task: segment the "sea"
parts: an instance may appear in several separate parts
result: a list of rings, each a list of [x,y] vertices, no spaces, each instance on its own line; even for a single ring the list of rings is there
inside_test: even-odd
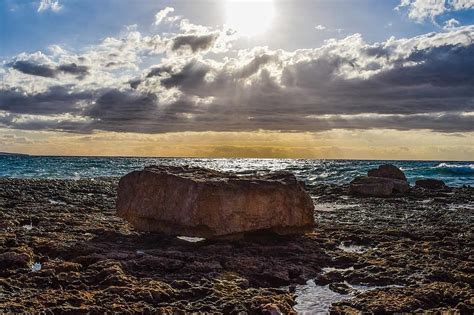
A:
[[[394,161],[372,160],[335,160],[313,159],[264,159],[242,158],[161,158],[129,157],[69,157],[47,156],[5,155],[0,155],[0,177],[23,178],[78,179],[117,176],[122,176],[134,170],[139,170],[148,165],[169,165],[180,166],[184,165],[204,167],[221,171],[265,173],[275,171],[288,171],[294,173],[298,178],[310,185],[321,183],[333,183],[338,184],[349,183],[355,176],[366,175],[368,170],[387,163],[393,164],[404,171],[410,183],[414,184],[417,179],[426,178],[434,178],[443,180],[447,185],[455,187],[465,185],[474,186],[474,162],[458,161]]]

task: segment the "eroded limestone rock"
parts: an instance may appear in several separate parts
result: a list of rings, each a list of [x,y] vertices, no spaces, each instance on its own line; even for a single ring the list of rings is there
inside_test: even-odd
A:
[[[137,230],[162,232],[166,234],[209,238],[223,236],[235,235],[260,230],[271,230],[280,234],[300,233],[312,230],[314,223],[313,212],[314,208],[312,200],[300,182],[292,174],[283,172],[259,176],[238,176],[200,168],[155,166],[129,173],[120,180],[118,189],[117,214],[131,223]]]

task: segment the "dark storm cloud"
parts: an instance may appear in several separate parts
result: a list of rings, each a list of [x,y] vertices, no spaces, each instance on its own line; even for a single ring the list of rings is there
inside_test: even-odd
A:
[[[205,34],[201,35],[197,34],[185,35],[176,36],[172,42],[172,50],[175,51],[180,49],[184,47],[189,47],[192,52],[197,52],[201,50],[205,50],[210,49],[218,37],[218,33],[212,33],[210,34]]]
[[[114,89],[104,93],[98,98],[94,104],[85,111],[85,114],[93,118],[97,118],[105,121],[126,120],[127,118],[130,120],[141,119],[145,118],[156,109],[157,97],[153,94],[143,94],[131,91],[122,91]]]
[[[10,64],[11,68],[26,74],[37,76],[53,78],[62,73],[68,74],[75,75],[79,78],[82,78],[89,73],[89,68],[86,66],[78,66],[76,63],[64,64],[58,66],[54,66],[46,65],[26,60],[20,60],[14,62]]]
[[[84,121],[73,121],[59,117],[55,119],[56,118],[52,118],[45,120],[31,117],[30,119],[25,119],[23,116],[15,114],[8,114],[4,116],[0,116],[0,124],[11,128],[26,130],[40,130],[57,131],[61,131],[75,133],[88,133],[89,131],[85,126]]]
[[[78,65],[74,63],[69,63],[71,64],[65,64],[61,65],[56,69],[61,72],[70,74],[74,75],[83,76],[87,75],[89,72],[89,68],[86,66],[78,66]]]
[[[210,70],[210,66],[200,62],[193,60],[185,65],[180,71],[175,73],[171,73],[169,77],[161,80],[161,83],[164,87],[169,88],[178,86],[187,89],[192,89],[198,87],[203,84],[204,79],[206,75]]]
[[[28,94],[21,90],[16,89],[0,90],[0,110],[6,111],[17,114],[28,114],[45,115],[69,113],[77,113],[81,110],[77,103],[79,101],[92,101],[94,98],[94,92],[87,91],[85,92],[75,92],[71,91],[70,87],[64,86],[54,86],[45,92],[34,94]]]
[[[49,66],[45,65],[38,64],[30,61],[16,61],[10,66],[14,69],[26,74],[45,77],[55,77],[57,72],[55,69]]]
[[[168,66],[164,66],[162,67],[158,67],[152,68],[146,76],[148,78],[156,76],[160,76],[164,74],[170,73],[172,71],[172,67]]]
[[[263,54],[255,57],[246,65],[242,68],[240,70],[237,75],[237,77],[242,78],[246,78],[256,73],[261,67],[261,66],[266,64],[276,59],[272,56],[267,54]]]

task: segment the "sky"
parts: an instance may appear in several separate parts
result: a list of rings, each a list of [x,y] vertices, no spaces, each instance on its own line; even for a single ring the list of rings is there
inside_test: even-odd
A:
[[[86,155],[309,158],[474,160],[474,0],[331,0],[223,0],[219,1],[101,0],[0,0],[0,151],[48,155]]]

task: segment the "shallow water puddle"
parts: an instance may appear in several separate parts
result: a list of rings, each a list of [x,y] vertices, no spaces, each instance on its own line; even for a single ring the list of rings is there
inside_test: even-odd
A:
[[[319,203],[315,202],[315,211],[320,211],[327,212],[339,210],[351,209],[352,208],[358,206],[358,204],[344,204],[326,203]]]
[[[65,205],[68,203],[61,201],[52,199],[48,199],[48,201],[52,204]]]
[[[35,262],[31,267],[31,271],[36,272],[41,270],[42,266],[43,265],[39,262]]]
[[[346,282],[343,283],[355,291],[347,294],[342,294],[332,291],[329,287],[329,285],[322,286],[315,284],[314,280],[310,280],[304,285],[298,285],[295,290],[296,299],[296,305],[292,308],[299,314],[328,314],[331,304],[352,298],[356,293],[361,292],[378,289],[398,287],[404,287],[402,286],[395,285],[379,286],[353,285]],[[331,268],[337,270],[341,270],[341,269]],[[351,268],[345,268],[348,270]],[[332,269],[330,268],[324,268],[327,269]]]
[[[176,238],[189,242],[199,242],[205,240],[205,238],[193,237],[179,236]]]
[[[340,273],[347,271],[351,271],[354,270],[354,267],[350,266],[352,267],[344,268],[340,268],[328,267],[322,268],[323,273],[330,273],[328,272],[336,271]]]
[[[369,250],[371,248],[367,246],[357,245],[345,245],[342,243],[336,248],[340,249],[345,252],[352,253],[363,253]]]
[[[346,284],[350,287],[358,291],[363,292],[369,291],[372,290],[388,288],[403,288],[403,286],[399,285],[389,285],[377,286],[359,285],[348,284],[347,282],[343,282]]]
[[[347,299],[351,297],[349,294],[342,294],[334,292],[330,289],[328,285],[322,286],[316,285],[313,280],[309,280],[305,285],[298,285],[295,290],[296,298],[296,304],[293,309],[299,314],[328,314],[331,304]]]
[[[33,229],[33,227],[32,223],[28,224],[22,226],[25,230],[29,230],[28,231]]]

